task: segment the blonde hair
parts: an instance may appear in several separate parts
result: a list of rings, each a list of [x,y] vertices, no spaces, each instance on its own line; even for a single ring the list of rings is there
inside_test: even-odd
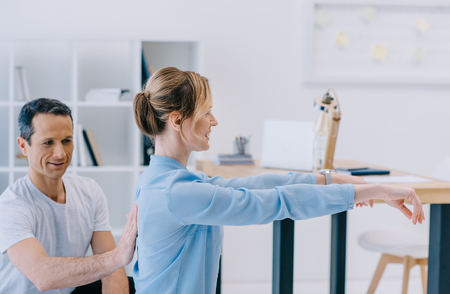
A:
[[[170,114],[174,111],[178,111],[181,115],[180,128],[182,128],[182,123],[188,118],[192,116],[193,118],[191,129],[194,134],[200,136],[196,131],[196,127],[201,115],[207,112],[212,105],[212,97],[207,79],[194,72],[186,71],[181,71],[174,67],[166,67],[155,72],[147,82],[144,91],[139,93],[135,96],[133,104],[135,120],[139,129],[145,134],[152,137],[161,134],[164,130]]]

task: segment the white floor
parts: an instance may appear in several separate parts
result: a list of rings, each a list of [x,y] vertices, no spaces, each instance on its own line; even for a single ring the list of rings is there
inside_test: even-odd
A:
[[[222,294],[272,294],[271,284],[269,283],[222,283]],[[294,294],[324,294],[329,293],[329,284],[326,280],[322,282],[298,282],[294,284]],[[378,294],[400,294],[401,292],[402,281],[399,279],[382,279],[379,284],[375,293]],[[370,280],[347,280],[346,285],[346,294],[362,294],[366,293],[370,283]],[[409,283],[408,294],[423,294],[421,280],[417,278],[412,278]]]

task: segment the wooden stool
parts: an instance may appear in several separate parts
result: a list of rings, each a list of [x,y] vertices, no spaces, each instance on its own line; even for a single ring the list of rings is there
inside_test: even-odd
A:
[[[410,256],[400,257],[384,253],[381,256],[381,257],[370,285],[369,289],[367,293],[371,294],[375,293],[376,288],[388,263],[404,264],[404,268],[402,290],[402,294],[407,294],[409,278],[410,269],[416,265],[420,265],[421,269],[422,284],[423,288],[423,293],[426,294],[427,292],[427,272],[428,258],[415,259]]]

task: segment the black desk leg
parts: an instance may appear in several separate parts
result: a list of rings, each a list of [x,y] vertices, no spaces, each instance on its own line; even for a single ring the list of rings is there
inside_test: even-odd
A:
[[[221,258],[220,256],[219,265],[219,270],[217,279],[216,290],[216,294],[221,294]]]
[[[273,270],[272,293],[275,294],[293,294],[293,268],[294,246],[294,221],[290,219],[285,219],[283,220],[273,222]]]
[[[347,212],[345,211],[332,215],[331,226],[331,254],[330,277],[330,294],[345,294],[345,278],[346,256],[346,238],[347,216]]]
[[[428,271],[428,287],[427,294],[438,294],[450,293],[450,279],[449,281],[450,273],[450,204],[432,204],[430,210],[430,225]]]

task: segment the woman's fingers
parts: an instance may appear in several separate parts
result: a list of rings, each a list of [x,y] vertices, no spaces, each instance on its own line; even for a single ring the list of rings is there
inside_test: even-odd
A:
[[[424,219],[424,214],[422,204],[414,189],[405,187],[388,187],[386,194],[383,198],[387,204],[393,207],[398,209],[409,219],[411,219],[414,226],[417,222],[421,223]],[[413,205],[413,213],[404,205],[404,200],[409,200]]]
[[[409,199],[413,205],[414,214],[413,217],[413,223],[416,224],[417,222],[422,223],[422,222],[424,218],[424,214],[422,204],[419,198],[413,189],[408,197]]]
[[[415,223],[420,222],[418,223],[422,223],[422,216],[423,218],[422,211],[423,211],[421,205],[418,207],[414,208],[415,216]]]
[[[412,219],[413,214],[412,213],[403,203],[401,206],[397,207],[397,209],[399,209],[408,219]],[[414,221],[413,219],[413,222],[415,225]]]
[[[424,213],[422,205],[420,204],[419,206],[414,208],[415,212],[417,211],[416,215],[415,216],[415,220],[414,224],[415,223],[419,222],[421,225],[424,219]]]
[[[370,201],[364,201],[356,204],[356,207],[360,207],[367,206],[373,207],[373,200],[368,200]]]

